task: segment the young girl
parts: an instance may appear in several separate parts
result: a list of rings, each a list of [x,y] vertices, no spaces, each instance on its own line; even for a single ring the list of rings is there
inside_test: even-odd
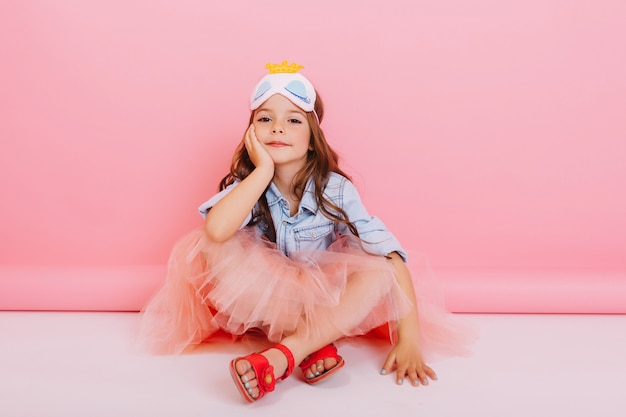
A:
[[[179,353],[206,340],[220,330],[239,336],[249,332],[262,332],[274,345],[265,351],[234,359],[230,365],[230,372],[236,386],[247,401],[255,401],[274,389],[276,382],[290,376],[296,364],[301,368],[304,380],[310,384],[317,383],[343,367],[344,362],[333,343],[343,337],[362,335],[385,325],[393,346],[382,366],[381,374],[395,372],[395,381],[400,384],[407,378],[414,387],[436,379],[435,372],[425,363],[421,346],[425,340],[441,347],[451,346],[444,311],[427,302],[418,306],[412,278],[406,265],[407,255],[398,241],[379,219],[368,214],[347,174],[339,168],[337,155],[329,145],[320,126],[324,113],[323,103],[310,81],[299,73],[300,65],[268,64],[269,73],[262,78],[253,90],[250,101],[251,117],[242,141],[234,155],[230,171],[220,183],[220,191],[198,208],[205,219],[204,227],[194,231],[178,242],[171,255],[166,283],[144,310],[142,334],[154,352]],[[424,326],[431,332],[430,336],[420,333]]]

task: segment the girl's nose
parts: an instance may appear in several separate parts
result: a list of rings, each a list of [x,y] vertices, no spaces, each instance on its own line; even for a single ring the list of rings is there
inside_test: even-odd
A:
[[[275,133],[280,133],[280,134],[284,133],[284,129],[282,125],[277,123],[275,123],[272,127],[272,132]]]

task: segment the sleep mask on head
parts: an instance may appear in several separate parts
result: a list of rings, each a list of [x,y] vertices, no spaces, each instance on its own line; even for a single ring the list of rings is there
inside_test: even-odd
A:
[[[261,106],[267,99],[276,94],[280,94],[288,99],[297,106],[306,112],[313,112],[316,98],[315,89],[309,80],[297,72],[304,67],[293,63],[288,66],[288,61],[284,61],[280,64],[274,64],[268,63],[265,67],[271,72],[264,76],[257,84],[253,90],[250,101],[250,109],[254,110]]]

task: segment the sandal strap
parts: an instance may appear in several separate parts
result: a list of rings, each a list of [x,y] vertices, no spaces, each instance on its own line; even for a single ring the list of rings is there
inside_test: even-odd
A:
[[[284,354],[286,358],[288,363],[287,368],[283,375],[275,380],[279,381],[283,380],[292,374],[295,365],[295,361],[292,352],[284,345],[279,343],[275,345],[270,348],[275,348],[279,350]]]
[[[274,374],[274,369],[265,357],[259,353],[253,353],[242,358],[248,360],[255,374],[258,383],[259,395],[257,399],[262,398],[265,394],[274,390],[276,382]]]

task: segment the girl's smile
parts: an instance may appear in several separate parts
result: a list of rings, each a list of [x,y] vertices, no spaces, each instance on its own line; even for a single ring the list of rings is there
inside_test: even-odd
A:
[[[278,147],[282,147],[289,146],[288,144],[283,142],[277,141],[273,141],[266,143],[267,146]]]

